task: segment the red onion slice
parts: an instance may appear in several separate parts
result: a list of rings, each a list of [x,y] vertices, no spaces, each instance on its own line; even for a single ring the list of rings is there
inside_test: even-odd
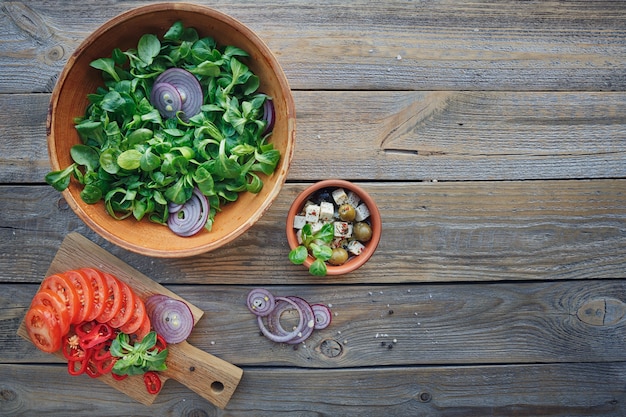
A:
[[[163,83],[171,85],[177,90],[181,99],[181,105],[180,110],[184,113],[183,118],[187,119],[200,112],[204,97],[202,87],[198,79],[190,72],[181,68],[170,68],[159,75],[155,81],[154,86]]]
[[[266,316],[270,314],[275,307],[275,301],[274,297],[268,290],[259,288],[251,291],[247,298],[247,306],[250,311],[254,314],[258,316]]]
[[[150,296],[146,301],[146,310],[150,317],[153,329],[158,334],[162,336],[167,343],[179,343],[187,339],[193,330],[194,322],[193,314],[187,304],[180,300],[162,295]]]
[[[170,118],[175,117],[178,112],[182,110],[183,103],[179,92],[175,86],[171,84],[163,82],[154,84],[151,92],[150,101],[155,108],[160,112],[163,117]]]
[[[201,231],[206,224],[208,218],[210,206],[207,197],[200,192],[198,188],[194,188],[191,198],[179,208],[175,207],[176,211],[170,213],[167,222],[169,228],[176,234],[183,237],[191,236]]]
[[[307,301],[299,297],[290,296],[286,297],[297,303],[300,307],[304,313],[305,318],[305,322],[303,327],[301,331],[297,337],[287,342],[289,344],[298,344],[304,341],[310,337],[313,332],[315,324],[315,319],[313,311],[311,307]]]
[[[273,309],[271,315],[267,317],[268,319],[268,327],[266,327],[261,316],[257,316],[257,322],[262,333],[269,339],[275,342],[288,342],[294,339],[300,335],[303,329],[305,322],[304,317],[304,313],[298,304],[294,301],[285,297],[275,297],[276,303],[276,308]],[[274,323],[281,317],[279,316],[288,309],[294,309],[299,315],[299,322],[292,332],[288,332],[281,328],[273,327],[272,329],[268,329],[271,317],[275,315],[278,316],[271,321]],[[287,303],[291,306],[288,306],[284,303]]]
[[[265,128],[263,132],[263,135],[272,131],[275,123],[275,109],[272,100],[268,97],[265,101],[263,105],[263,118],[267,123]]]
[[[312,304],[311,307],[313,311],[315,319],[314,318],[315,325],[315,329],[323,329],[327,327],[331,324],[332,318],[332,314],[328,306],[321,304]]]

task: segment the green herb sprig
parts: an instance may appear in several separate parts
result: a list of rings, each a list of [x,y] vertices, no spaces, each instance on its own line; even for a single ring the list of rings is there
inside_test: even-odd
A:
[[[157,336],[156,332],[152,331],[145,336],[141,341],[131,345],[129,335],[120,332],[112,342],[110,348],[111,355],[119,358],[115,363],[111,371],[118,375],[135,375],[142,374],[149,371],[162,371],[167,369],[165,361],[169,352],[167,348],[159,352],[155,346],[157,341]]]
[[[326,276],[327,270],[326,261],[330,259],[332,255],[332,249],[330,246],[334,236],[333,224],[327,223],[319,230],[313,234],[311,224],[307,223],[302,229],[301,239],[303,243],[290,251],[289,256],[290,261],[295,264],[302,264],[310,253],[315,259],[309,268],[309,273],[315,276]]]

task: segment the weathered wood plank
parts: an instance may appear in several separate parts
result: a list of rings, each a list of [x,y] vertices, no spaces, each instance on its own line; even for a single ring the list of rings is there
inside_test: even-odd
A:
[[[238,366],[293,366],[305,368],[348,368],[374,366],[400,366],[450,364],[562,363],[569,362],[626,362],[626,353],[623,348],[626,338],[626,280],[581,280],[573,281],[455,285],[430,284],[426,285],[280,286],[267,287],[276,295],[297,295],[312,303],[322,302],[331,305],[333,320],[329,328],[315,331],[305,343],[294,346],[273,343],[260,334],[256,318],[246,307],[246,298],[251,286],[172,286],[168,288],[204,311],[205,315],[197,324],[188,343]],[[0,300],[1,339],[0,363],[31,362],[59,362],[58,358],[39,352],[30,343],[15,335],[37,286],[5,284]]]
[[[126,415],[193,416],[328,416],[365,417],[385,415],[398,416],[491,416],[495,417],[526,416],[616,416],[626,414],[626,396],[622,388],[626,382],[626,364],[587,364],[451,367],[380,368],[341,370],[317,370],[258,368],[246,368],[240,385],[225,410],[219,410],[175,381],[168,381],[152,407],[143,406],[104,384],[81,377],[70,377],[61,366],[37,366],[37,378],[30,378],[32,366],[0,364],[0,386],[3,396],[0,405],[0,416],[35,415],[61,415],[65,417],[91,415],[110,415],[122,409]],[[85,391],[85,384],[90,384],[89,391]]]
[[[359,183],[377,200],[383,221],[383,234],[378,249],[370,261],[356,272],[339,278],[312,278],[303,267],[290,264],[284,230],[286,213],[295,196],[304,188],[304,184],[288,183],[270,209],[257,224],[231,244],[204,255],[176,260],[155,259],[133,254],[108,243],[96,235],[70,210],[60,194],[48,186],[2,186],[0,194],[0,278],[6,282],[40,282],[65,235],[72,231],[80,232],[160,283],[225,283],[224,271],[229,271],[227,281],[233,284],[265,285],[275,283],[371,283],[521,280],[624,278],[626,267],[626,180],[594,180],[590,181],[560,181],[425,183]]]
[[[626,3],[618,1],[466,2],[437,1],[433,2],[389,1],[375,3],[364,1],[330,1],[312,5],[308,0],[284,2],[199,2],[231,15],[254,29],[275,53],[294,89],[415,90],[623,90],[626,86],[626,77],[621,69],[626,65]],[[4,40],[0,54],[0,91],[4,93],[51,91],[58,73],[69,56],[86,36],[107,20],[122,12],[150,2],[123,1],[113,2],[94,1],[55,3],[38,0],[26,2],[5,2],[0,10],[0,23]]]
[[[626,93],[578,93],[420,92],[294,92],[297,114],[296,148],[288,180],[310,180],[321,176],[368,180],[485,180],[608,178],[626,177]],[[0,166],[0,182],[9,183],[41,182],[49,169],[45,127],[49,96],[42,94],[6,95],[0,95],[0,107],[11,111],[0,112]]]

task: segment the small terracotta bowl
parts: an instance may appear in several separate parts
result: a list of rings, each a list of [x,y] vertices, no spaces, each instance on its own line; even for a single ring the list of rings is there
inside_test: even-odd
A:
[[[260,91],[272,97],[275,109],[275,124],[270,141],[282,155],[273,175],[260,175],[264,185],[259,194],[241,193],[237,201],[222,206],[222,211],[217,213],[211,232],[204,230],[191,237],[180,237],[171,232],[168,228],[145,219],[139,222],[132,218],[120,221],[108,215],[102,201],[92,205],[84,203],[79,195],[83,187],[73,180],[63,194],[72,210],[92,229],[103,237],[125,249],[148,256],[170,258],[191,256],[211,251],[230,242],[254,225],[268,209],[279,193],[285,181],[292,158],[295,141],[295,106],[287,80],[279,63],[269,48],[253,31],[237,20],[213,9],[198,5],[174,2],[147,5],[130,10],[115,17],[105,23],[85,39],[68,60],[53,91],[47,121],[48,147],[52,170],[61,170],[71,165],[70,148],[81,141],[74,127],[74,118],[84,115],[88,103],[87,96],[103,84],[101,72],[88,65],[97,58],[110,57],[114,48],[125,50],[136,47],[142,34],[151,33],[161,37],[179,19],[187,27],[195,27],[201,37],[212,36],[220,47],[231,45],[244,49],[250,56],[243,61],[260,78]]]
[[[351,191],[358,195],[362,203],[366,205],[370,213],[369,217],[366,221],[370,224],[372,231],[371,239],[365,243],[365,247],[362,252],[358,255],[351,256],[344,264],[337,266],[327,264],[327,275],[331,276],[347,274],[354,271],[366,263],[374,253],[380,240],[382,231],[382,224],[379,210],[373,198],[364,190],[360,187],[348,181],[337,179],[331,179],[318,182],[310,186],[301,192],[292,203],[287,216],[286,225],[286,234],[290,250],[294,249],[299,245],[294,222],[295,216],[301,212],[306,202],[317,192],[324,189],[335,189],[342,188],[347,192]],[[314,261],[313,257],[309,255],[303,264],[308,269]]]

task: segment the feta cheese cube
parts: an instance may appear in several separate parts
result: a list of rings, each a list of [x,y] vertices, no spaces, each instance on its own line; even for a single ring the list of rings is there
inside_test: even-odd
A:
[[[315,204],[311,204],[305,207],[305,215],[306,221],[310,223],[314,223],[319,221],[320,207],[320,206]]]
[[[353,191],[349,191],[347,195],[347,203],[353,206],[353,207],[357,207],[359,204],[361,200],[359,196],[355,193]]]
[[[298,229],[296,233],[296,237],[299,245],[302,244],[302,229]]]
[[[355,241],[350,241],[347,246],[347,251],[355,255],[360,255],[365,247],[361,242],[354,240]]]
[[[320,220],[330,220],[333,218],[334,212],[334,205],[330,202],[321,202],[320,205],[320,217],[319,215]]]
[[[339,189],[335,189],[332,193],[332,196],[337,205],[341,205],[347,202],[348,200],[348,196],[343,188],[337,188]]]
[[[302,229],[306,223],[306,217],[302,215],[295,215],[294,218],[293,227],[296,229]]]
[[[334,236],[337,237],[343,237],[347,238],[352,236],[352,231],[353,227],[351,223],[338,221],[333,223],[334,229]]]
[[[369,209],[367,208],[366,204],[363,203],[361,204],[355,208],[356,213],[355,220],[356,222],[362,221],[368,218],[370,215]]]
[[[321,230],[324,224],[323,222],[319,221],[316,222],[311,224],[311,233],[314,234]]]

